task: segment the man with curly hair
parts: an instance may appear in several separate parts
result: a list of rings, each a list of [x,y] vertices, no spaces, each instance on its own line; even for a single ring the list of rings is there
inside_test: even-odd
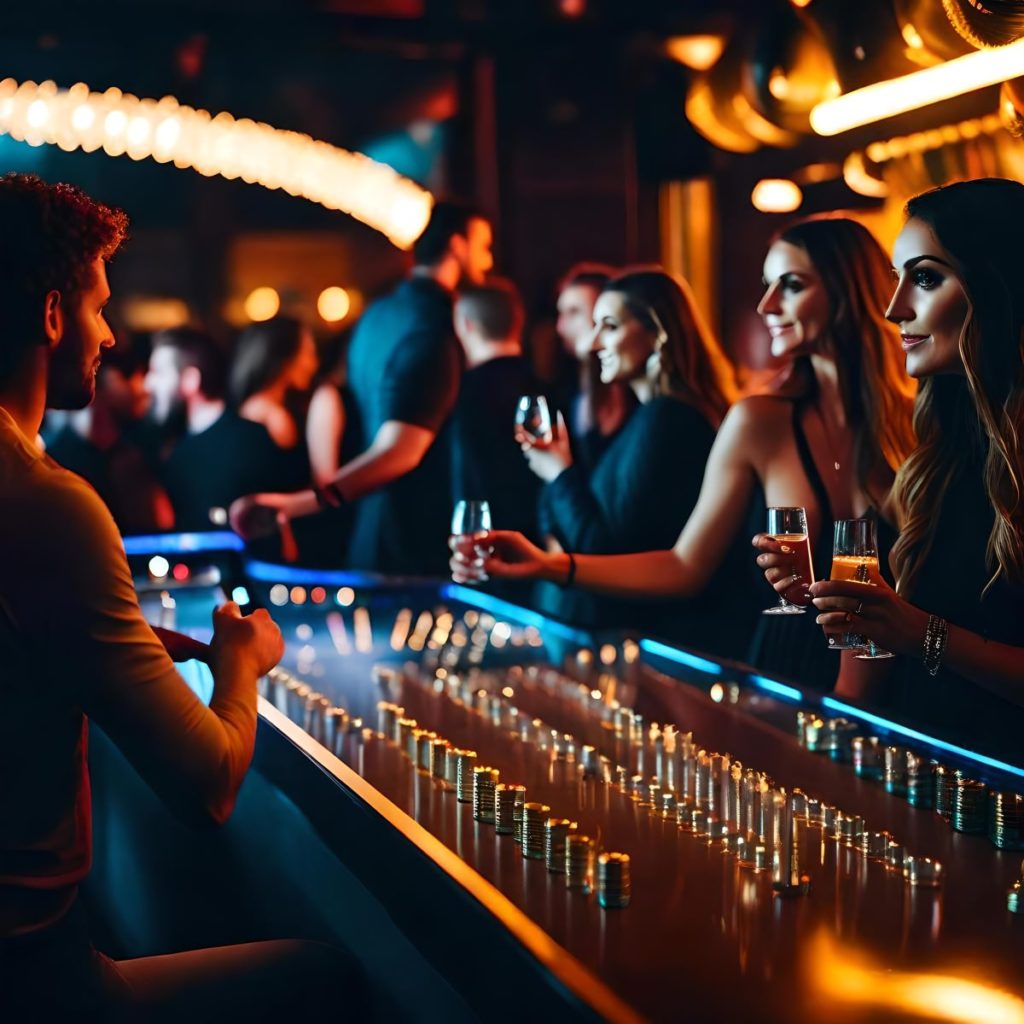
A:
[[[10,174],[0,178],[0,787],[0,1020],[103,1019],[114,1013],[133,1019],[281,1019],[308,995],[316,1007],[326,1006],[341,957],[328,947],[292,942],[264,943],[115,963],[94,951],[76,891],[91,861],[91,806],[86,753],[89,718],[96,720],[163,800],[186,820],[220,823],[229,817],[256,741],[256,680],[276,663],[284,650],[279,629],[263,610],[243,619],[235,603],[216,610],[210,659],[215,691],[207,708],[179,675],[168,652],[142,616],[119,534],[107,509],[89,485],[39,452],[34,441],[46,408],[81,409],[94,398],[99,363],[114,341],[103,315],[110,294],[105,265],[125,241],[127,218],[68,185],[49,185],[34,177]]]

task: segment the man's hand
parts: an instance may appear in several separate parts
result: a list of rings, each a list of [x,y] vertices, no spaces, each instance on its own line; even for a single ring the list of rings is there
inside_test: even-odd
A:
[[[211,645],[212,663],[223,659],[240,661],[253,670],[256,676],[264,675],[279,662],[284,652],[284,642],[279,628],[265,609],[259,609],[243,618],[236,602],[229,602],[213,611],[214,636]]]

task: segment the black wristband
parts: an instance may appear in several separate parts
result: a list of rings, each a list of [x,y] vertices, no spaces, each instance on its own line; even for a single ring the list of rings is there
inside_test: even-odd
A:
[[[345,498],[336,482],[331,481],[322,487],[313,486],[313,491],[318,505],[321,509],[334,508],[339,508],[346,504]]]
[[[577,568],[577,564],[574,554],[567,552],[569,563],[566,578],[562,585],[564,589],[572,586],[575,580]]]

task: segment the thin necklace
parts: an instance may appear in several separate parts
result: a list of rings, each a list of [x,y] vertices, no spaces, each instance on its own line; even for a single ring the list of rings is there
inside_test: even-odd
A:
[[[833,462],[834,470],[838,475],[841,471],[841,463],[836,457],[836,446],[830,432],[824,415],[822,411],[819,407],[815,406],[815,411],[821,424],[829,455]]]

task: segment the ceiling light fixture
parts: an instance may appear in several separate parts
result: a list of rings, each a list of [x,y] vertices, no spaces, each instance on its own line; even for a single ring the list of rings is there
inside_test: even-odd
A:
[[[867,124],[872,123],[1024,75],[1024,39],[1000,48],[980,50],[898,78],[873,84],[819,104],[811,111],[810,120],[813,130],[820,135],[831,136]]]

